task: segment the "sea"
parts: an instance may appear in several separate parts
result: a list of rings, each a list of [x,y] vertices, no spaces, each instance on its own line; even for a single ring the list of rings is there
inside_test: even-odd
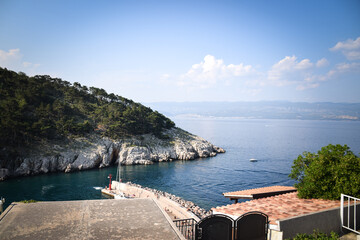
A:
[[[288,177],[294,160],[305,151],[316,152],[328,144],[346,144],[358,157],[360,152],[360,121],[292,120],[255,119],[222,118],[200,117],[174,117],[172,119],[178,127],[197,135],[226,150],[225,154],[219,154],[215,157],[199,159],[191,161],[181,161],[165,162],[148,165],[120,166],[121,177],[124,182],[130,181],[148,187],[171,193],[193,202],[203,208],[207,209],[233,203],[222,195],[222,193],[274,185],[293,185],[294,181]],[[57,201],[99,199],[105,198],[99,190],[109,183],[108,175],[116,176],[117,166],[107,168],[69,173],[55,173],[11,179],[0,182],[0,197],[6,198],[5,207],[12,202],[33,199],[39,201]],[[250,159],[258,159],[251,163]]]

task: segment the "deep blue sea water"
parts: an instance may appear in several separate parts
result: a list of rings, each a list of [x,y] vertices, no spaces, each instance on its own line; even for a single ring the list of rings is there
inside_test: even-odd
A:
[[[124,181],[131,181],[149,187],[172,193],[193,202],[206,209],[217,206],[232,203],[221,195],[225,192],[275,185],[292,185],[293,181],[288,178],[293,160],[304,151],[317,152],[321,147],[331,144],[347,144],[356,155],[360,154],[360,122],[350,121],[279,120],[218,119],[210,118],[173,118],[177,126],[200,136],[225,149],[226,153],[215,157],[190,161],[178,161],[142,166],[121,166],[121,173]],[[41,201],[98,199],[103,197],[97,187],[102,187],[108,184],[107,174],[116,175],[116,167],[105,168],[67,174],[59,173],[12,179],[0,183],[0,197],[6,197],[6,206],[13,201],[32,199]],[[257,158],[258,162],[250,162],[249,158]]]

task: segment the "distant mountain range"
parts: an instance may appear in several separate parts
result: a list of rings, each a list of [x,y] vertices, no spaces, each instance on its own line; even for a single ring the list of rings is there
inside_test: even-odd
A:
[[[360,121],[360,103],[341,103],[321,102],[315,103],[297,102],[275,101],[261,101],[259,102],[167,102],[145,103],[144,104],[156,110],[170,118],[176,116],[182,115],[212,117],[230,117],[243,118],[266,119],[293,119],[316,120],[347,120]]]

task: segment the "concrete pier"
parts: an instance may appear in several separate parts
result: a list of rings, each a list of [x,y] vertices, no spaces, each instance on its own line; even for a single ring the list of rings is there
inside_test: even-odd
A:
[[[112,181],[112,192],[107,189],[103,189],[102,192],[103,193],[110,196],[120,191],[127,197],[132,198],[143,198],[152,199],[156,200],[162,209],[173,219],[184,219],[193,218],[197,221],[201,220],[194,214],[186,208],[182,207],[179,203],[175,202],[164,196],[145,189],[134,186],[129,184],[117,182],[118,181]]]

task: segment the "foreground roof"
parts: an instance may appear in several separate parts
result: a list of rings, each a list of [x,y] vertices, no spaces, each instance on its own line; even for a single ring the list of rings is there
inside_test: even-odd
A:
[[[23,203],[12,203],[0,216],[0,239],[20,239],[24,240],[31,239],[120,239],[183,239],[170,219],[158,206],[154,200],[150,199],[124,199],[120,200],[98,200],[51,202]]]
[[[331,200],[311,199],[301,199],[297,197],[297,192],[289,193],[275,196],[248,201],[224,206],[212,208],[214,214],[219,213],[230,215],[234,217],[238,217],[245,213],[252,211],[259,211],[264,213],[268,215],[269,217],[270,224],[277,224],[277,220],[300,216],[306,214],[313,213],[329,209],[340,207],[340,201]]]
[[[289,186],[269,186],[271,187],[267,187],[238,191],[223,193],[224,196],[231,199],[254,199],[272,196],[296,191],[296,188]]]

